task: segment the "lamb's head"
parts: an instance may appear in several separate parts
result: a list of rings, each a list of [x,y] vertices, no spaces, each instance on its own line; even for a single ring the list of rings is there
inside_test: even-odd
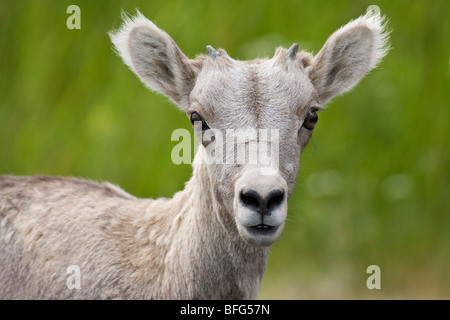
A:
[[[287,200],[294,190],[301,153],[310,139],[318,119],[318,113],[331,98],[350,89],[369,71],[374,68],[386,52],[387,37],[379,15],[365,15],[349,23],[331,36],[316,56],[303,52],[298,52],[298,45],[294,44],[288,49],[278,48],[272,58],[249,61],[238,61],[231,58],[225,51],[207,47],[207,55],[202,55],[193,60],[187,58],[169,36],[140,14],[133,18],[126,20],[122,28],[111,36],[113,43],[125,62],[148,87],[167,96],[187,114],[202,144],[195,160],[201,159],[206,167],[212,187],[211,193],[227,214],[226,218],[244,240],[253,245],[264,246],[272,244],[281,234],[287,214]]]

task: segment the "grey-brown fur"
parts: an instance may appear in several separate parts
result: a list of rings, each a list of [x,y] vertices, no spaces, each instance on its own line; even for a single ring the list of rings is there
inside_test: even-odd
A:
[[[9,299],[243,299],[256,298],[266,265],[269,246],[281,235],[287,212],[287,200],[293,192],[301,153],[311,137],[312,131],[304,126],[309,111],[322,108],[325,102],[351,88],[378,63],[385,53],[386,38],[380,16],[366,15],[348,24],[333,34],[316,57],[303,51],[298,53],[295,45],[288,50],[279,47],[273,58],[248,61],[235,61],[222,48],[217,51],[208,46],[209,56],[202,55],[193,60],[186,57],[171,38],[139,13],[134,19],[126,19],[123,27],[111,36],[116,49],[126,63],[146,85],[170,98],[189,116],[194,112],[199,112],[210,127],[219,130],[243,128],[275,128],[280,131],[279,164],[268,173],[253,165],[195,163],[192,177],[183,190],[170,199],[139,199],[108,183],[99,183],[83,180],[43,176],[27,177],[0,176],[0,298]],[[269,213],[253,208],[245,199],[252,194],[267,200],[275,192],[282,193]],[[81,271],[81,289],[67,287],[68,267],[76,265]],[[195,159],[210,159],[206,144],[200,146]]]
[[[254,261],[249,270],[259,282],[265,263],[260,254],[267,255],[267,249],[238,246],[225,235],[208,214],[212,209],[191,216],[185,213],[193,206],[192,194],[203,185],[201,176],[195,175],[186,187],[186,192],[175,195],[173,199],[147,200],[135,198],[107,183],[101,184],[83,180],[42,176],[30,177],[0,176],[0,226],[1,253],[0,298],[91,299],[211,298],[250,298],[242,284],[227,280],[231,278],[238,280],[241,271],[238,265],[232,268],[234,256],[244,249],[246,258]],[[70,265],[78,265],[81,271],[81,289],[68,289],[66,282],[69,276],[66,271]],[[202,205],[206,210],[209,206],[206,196]],[[189,223],[193,223],[193,230],[187,230]],[[209,279],[210,285],[205,285],[205,278]],[[222,285],[217,286],[218,279]]]

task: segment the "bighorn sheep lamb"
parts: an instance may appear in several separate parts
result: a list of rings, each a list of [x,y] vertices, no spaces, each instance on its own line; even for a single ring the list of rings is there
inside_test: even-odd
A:
[[[207,53],[192,60],[186,57],[168,34],[158,28],[138,12],[133,18],[126,18],[120,30],[109,34],[118,53],[129,67],[149,88],[167,96],[185,112],[201,142],[194,160],[192,177],[183,190],[170,199],[139,199],[110,184],[75,179],[44,176],[24,177],[0,176],[0,298],[7,299],[247,299],[256,298],[265,269],[270,245],[281,235],[287,213],[287,200],[294,190],[301,152],[309,141],[318,118],[318,112],[331,98],[352,88],[363,76],[377,65],[387,52],[387,34],[381,14],[367,14],[352,21],[332,34],[317,55],[298,50],[297,43],[288,49],[278,48],[272,58],[243,61],[234,60],[224,51],[207,46]],[[235,139],[227,137],[226,146],[250,148],[251,142],[267,141],[272,154],[263,161],[233,161],[238,155],[222,152],[226,161],[212,161],[215,153],[220,154],[225,138],[218,139],[218,133],[242,129]],[[70,286],[71,270],[79,270],[79,286]],[[259,130],[252,138],[242,139],[241,134],[251,129]]]

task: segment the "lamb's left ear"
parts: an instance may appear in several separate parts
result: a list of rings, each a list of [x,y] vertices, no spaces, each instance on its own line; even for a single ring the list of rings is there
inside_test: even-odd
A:
[[[131,18],[124,16],[124,22],[121,28],[117,31],[109,34],[112,41],[118,53],[123,60],[145,85],[152,89],[165,95],[183,109],[188,107],[190,93],[193,88],[197,74],[201,68],[201,61],[191,60],[185,56],[170,36],[138,12],[137,15]]]
[[[386,54],[388,50],[388,33],[385,29],[384,18],[378,14],[373,14],[369,13],[350,22],[331,35],[317,55],[313,59],[310,66],[307,69],[307,73],[318,93],[321,104],[324,104],[333,97],[342,93],[350,89],[360,81],[366,73],[373,69],[381,60]]]

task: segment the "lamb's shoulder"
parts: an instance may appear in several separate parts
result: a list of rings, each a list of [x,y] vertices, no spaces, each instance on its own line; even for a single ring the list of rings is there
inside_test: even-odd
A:
[[[128,199],[136,199],[120,188],[108,182],[102,182],[100,183],[89,180],[70,177],[60,177],[43,175],[27,176],[14,176],[4,175],[0,177],[0,196],[10,195],[14,195],[19,198],[29,196],[36,198],[46,196],[51,196],[64,195],[64,197],[77,196],[81,196],[87,193],[95,192],[97,195],[111,198],[112,197]]]
[[[109,183],[98,183],[87,180],[44,176],[22,177],[0,176],[0,260],[5,262],[9,266],[4,275],[11,279],[25,279],[28,284],[19,287],[27,288],[28,292],[45,292],[45,297],[66,298],[78,296],[96,298],[110,296],[113,289],[120,293],[114,296],[128,296],[121,288],[125,287],[121,282],[131,277],[135,267],[126,265],[137,263],[130,260],[137,252],[146,242],[138,238],[145,239],[144,224],[147,208],[153,201],[135,198],[119,188]],[[67,271],[70,266],[78,266],[83,276],[83,290],[68,290],[66,284],[68,277]],[[40,277],[30,277],[31,274],[40,274]],[[38,283],[33,283],[35,279],[40,279]]]

